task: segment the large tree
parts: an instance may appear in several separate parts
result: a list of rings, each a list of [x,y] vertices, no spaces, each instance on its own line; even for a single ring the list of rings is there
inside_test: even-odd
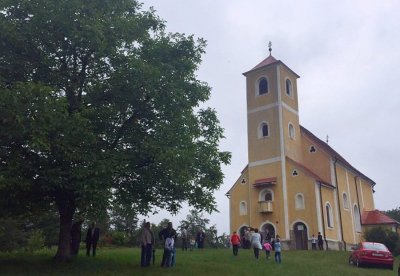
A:
[[[211,211],[215,209],[213,191],[218,189],[223,179],[220,165],[229,163],[230,153],[219,151],[218,146],[223,133],[214,110],[198,106],[210,97],[210,87],[197,79],[196,73],[205,47],[204,40],[176,33],[168,34],[164,32],[164,23],[152,9],[145,12],[136,0],[0,0],[0,202],[3,214],[9,214],[57,207],[60,218],[59,247],[55,257],[61,261],[69,258],[70,227],[76,210],[83,214],[90,210],[104,210],[111,205],[118,205],[145,214],[157,206],[176,213],[185,201],[197,209]]]

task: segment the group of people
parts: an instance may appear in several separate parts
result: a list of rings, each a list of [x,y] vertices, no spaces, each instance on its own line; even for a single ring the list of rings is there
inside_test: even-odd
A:
[[[86,246],[86,255],[89,256],[92,251],[92,256],[96,256],[96,250],[99,239],[100,233],[100,231],[95,222],[93,222],[88,228],[85,240]],[[81,228],[84,221],[83,219],[78,219],[72,226],[70,231],[71,239],[70,247],[71,255],[74,256],[78,255],[81,239]]]
[[[264,249],[266,254],[266,259],[269,260],[272,249],[275,253],[275,262],[281,264],[281,244],[279,234],[274,238],[267,232],[263,243],[263,239],[257,228],[252,228],[250,227],[246,229],[242,238],[234,231],[230,238],[230,243],[231,241],[234,256],[238,256],[238,251],[241,244],[243,248],[253,248],[255,258],[259,260],[259,251]],[[313,233],[311,240],[312,247],[313,251],[317,249],[317,243],[320,250],[324,250],[323,243],[323,238],[320,232],[318,232],[317,239]]]
[[[172,222],[168,222],[167,226],[159,232],[158,237],[162,241],[164,245],[164,249],[161,264],[162,267],[171,267],[175,266],[176,262],[176,247],[177,233],[175,229],[173,229]],[[155,241],[154,234],[150,227],[150,222],[145,222],[143,226],[141,238],[141,266],[144,267],[150,266],[151,260],[153,260],[153,265],[155,261]],[[197,248],[204,248],[205,233],[201,228],[198,232],[195,240],[191,237],[189,237],[188,228],[187,226],[182,229],[181,233],[182,245],[182,251],[187,251],[188,247],[188,241],[191,251],[197,244]]]
[[[235,230],[230,239],[232,245],[233,251],[233,256],[238,256],[238,251],[241,244],[243,244],[245,248],[249,248],[249,247],[253,248],[255,258],[259,260],[259,252],[264,249],[266,254],[266,259],[269,260],[272,249],[275,251],[275,259],[276,263],[281,263],[281,244],[279,235],[276,235],[276,238],[274,240],[268,233],[263,243],[262,237],[257,228],[253,228],[249,227],[250,228],[246,229],[242,240]]]
[[[317,239],[314,234],[312,235],[311,242],[312,246],[312,250],[316,250],[317,248],[317,244],[318,242],[318,246],[319,250],[323,250],[324,249],[323,244],[323,238],[320,232],[318,232],[318,234]]]

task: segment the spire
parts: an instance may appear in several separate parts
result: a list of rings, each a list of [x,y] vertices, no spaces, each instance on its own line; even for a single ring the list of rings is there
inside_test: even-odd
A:
[[[268,44],[270,55],[271,57],[272,47],[272,43],[270,40]]]

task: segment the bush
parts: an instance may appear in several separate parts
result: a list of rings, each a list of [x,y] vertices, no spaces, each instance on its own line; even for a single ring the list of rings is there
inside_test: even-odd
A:
[[[372,242],[376,242],[385,244],[387,247],[395,256],[399,255],[400,251],[400,238],[398,234],[398,233],[392,231],[386,228],[380,227],[375,227],[366,231],[364,236],[366,240],[367,241]]]
[[[37,251],[44,248],[45,242],[45,236],[42,230],[33,230],[30,234],[30,235],[27,241],[27,251],[32,252]]]
[[[117,231],[112,233],[112,243],[113,245],[122,246],[126,245],[127,241],[126,233]]]
[[[8,218],[2,218],[0,221],[0,251],[10,252],[19,249],[23,247],[26,241],[26,234],[20,229],[22,228],[21,223],[14,219]]]

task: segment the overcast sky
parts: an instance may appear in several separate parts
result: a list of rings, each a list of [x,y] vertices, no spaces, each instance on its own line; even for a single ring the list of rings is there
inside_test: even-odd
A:
[[[329,134],[329,145],[360,171],[376,182],[374,198],[376,208],[382,210],[394,209],[400,205],[399,157],[400,153],[400,1],[396,0],[329,1],[317,0],[308,1],[214,0],[144,0],[144,9],[153,6],[160,17],[166,21],[167,31],[183,33],[206,39],[208,44],[198,75],[199,79],[208,83],[212,88],[212,96],[207,105],[216,108],[221,125],[225,130],[226,139],[221,142],[221,150],[232,151],[232,163],[222,168],[226,178],[219,191],[215,193],[220,213],[208,215],[212,224],[216,224],[220,233],[229,231],[229,203],[225,195],[248,162],[247,149],[246,92],[244,72],[249,70],[268,56],[268,42],[272,41],[272,56],[282,61],[300,76],[298,80],[299,109],[300,123],[323,141]],[[182,210],[180,215],[172,218],[175,224],[187,216],[187,210]],[[169,217],[165,212],[147,219],[158,224],[157,218]]]

